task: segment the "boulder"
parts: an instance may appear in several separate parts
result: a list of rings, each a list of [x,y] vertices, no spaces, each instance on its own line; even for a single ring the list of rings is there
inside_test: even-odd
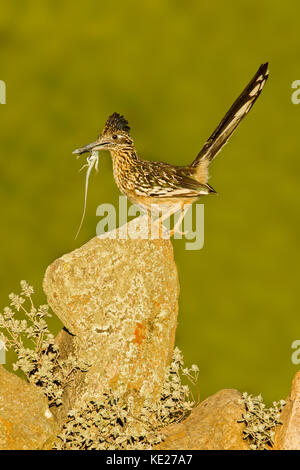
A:
[[[193,409],[189,417],[181,423],[169,426],[163,430],[166,440],[159,444],[155,449],[164,450],[249,450],[249,445],[243,438],[243,434],[244,424],[237,422],[245,411],[244,405],[240,403],[241,395],[237,390],[231,389],[224,389],[206,399]]]
[[[8,372],[3,366],[0,366],[0,450],[30,450],[51,449],[57,433],[57,426],[52,414],[49,410],[46,397],[43,394],[35,385],[29,384],[12,373]]]
[[[59,258],[48,267],[43,284],[49,304],[72,336],[72,340],[64,335],[58,341],[63,342],[72,342],[72,349],[76,356],[88,362],[91,367],[68,393],[69,406],[79,396],[86,398],[94,398],[109,390],[120,390],[120,393],[132,393],[142,403],[145,398],[150,396],[154,399],[159,393],[164,380],[165,373],[173,352],[177,321],[179,286],[176,266],[174,261],[173,248],[170,240],[164,239],[151,240],[143,239],[130,240],[96,237],[80,248]]]
[[[300,371],[298,371],[293,380],[290,394],[281,413],[280,420],[282,421],[282,425],[278,426],[275,435],[274,450],[300,450]]]

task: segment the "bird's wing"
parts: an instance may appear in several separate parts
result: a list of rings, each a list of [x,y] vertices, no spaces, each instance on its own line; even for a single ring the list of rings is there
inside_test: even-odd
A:
[[[213,133],[209,138],[193,162],[191,166],[196,167],[204,160],[212,161],[215,156],[219,153],[221,149],[227,142],[241,121],[250,110],[260,94],[268,77],[268,63],[266,63],[261,65],[256,74],[233,104],[220,123]]]
[[[140,174],[135,188],[135,192],[140,195],[162,198],[169,197],[175,198],[178,197],[195,197],[213,192],[216,192],[207,184],[201,184],[193,178],[189,176],[188,171],[186,167],[178,167],[161,162],[157,162],[143,161],[143,170]]]

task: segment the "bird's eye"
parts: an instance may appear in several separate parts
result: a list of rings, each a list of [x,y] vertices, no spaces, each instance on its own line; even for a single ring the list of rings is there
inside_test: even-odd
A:
[[[117,140],[118,136],[116,134],[111,137],[115,140]]]

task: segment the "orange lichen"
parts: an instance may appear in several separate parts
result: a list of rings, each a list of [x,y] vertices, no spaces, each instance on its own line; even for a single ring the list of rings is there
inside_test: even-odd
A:
[[[135,330],[134,335],[135,336],[133,342],[139,344],[137,345],[141,345],[143,341],[146,337],[145,330],[145,325],[142,323],[137,321]]]
[[[12,423],[4,418],[0,413],[0,422],[3,426],[4,428],[6,445],[8,450],[13,442],[13,440],[11,436],[12,427]]]

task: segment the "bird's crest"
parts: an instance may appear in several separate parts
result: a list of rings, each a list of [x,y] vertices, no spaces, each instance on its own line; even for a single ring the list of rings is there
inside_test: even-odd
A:
[[[128,121],[121,115],[117,113],[113,113],[108,119],[106,123],[102,133],[105,134],[121,131],[125,132],[125,133],[129,134],[130,130],[130,128],[128,124]]]

